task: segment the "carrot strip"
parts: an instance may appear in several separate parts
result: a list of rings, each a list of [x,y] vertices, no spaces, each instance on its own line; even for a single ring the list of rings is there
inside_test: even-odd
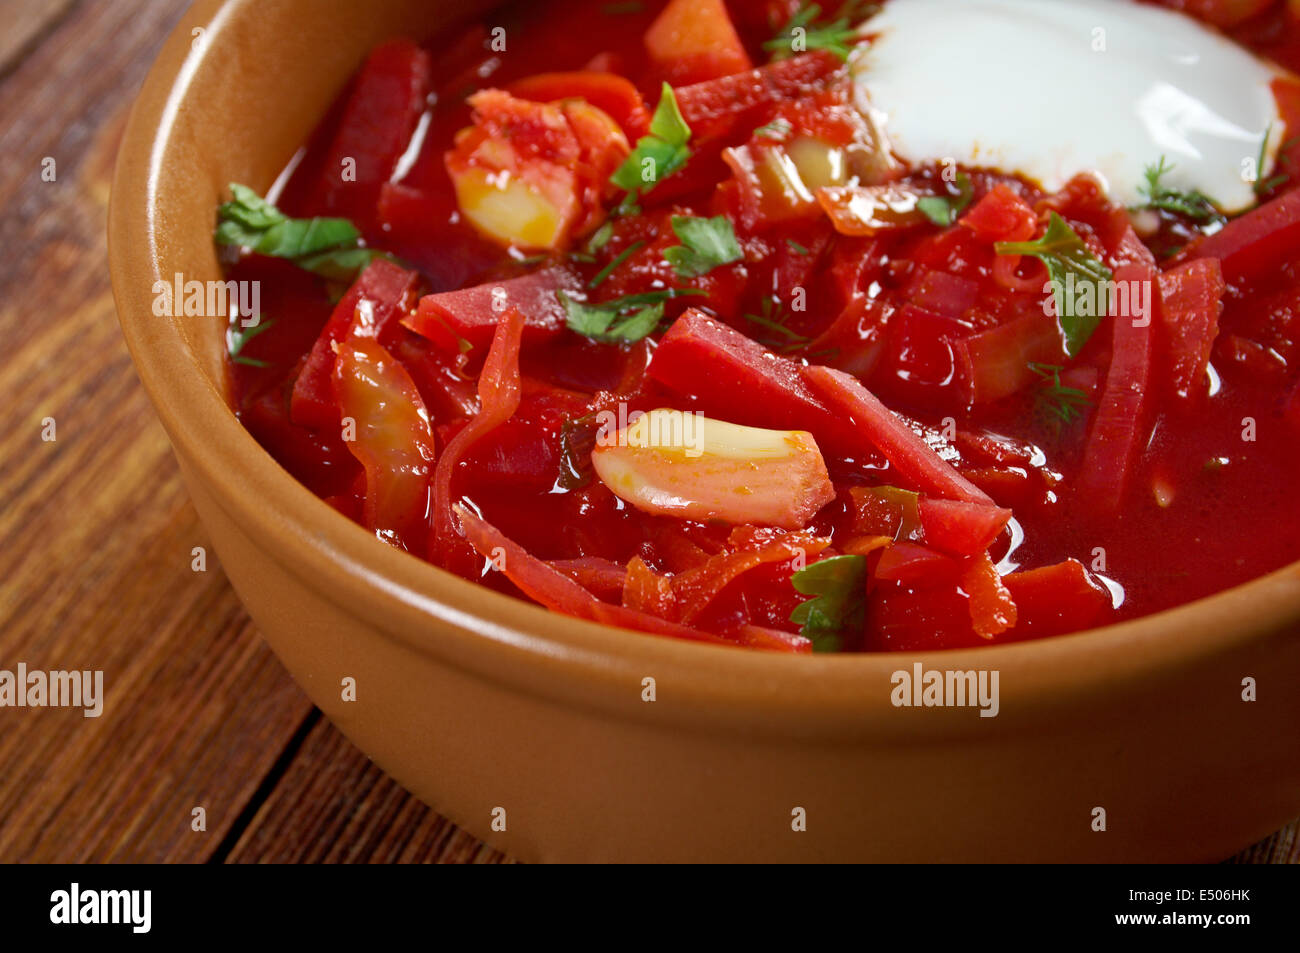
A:
[[[961,586],[969,596],[969,605],[972,625],[976,634],[985,639],[991,639],[1016,626],[1018,616],[1016,604],[1009,591],[998,574],[990,556],[985,552],[974,558],[962,575]]]
[[[528,552],[463,503],[457,503],[452,509],[467,540],[480,555],[498,565],[510,581],[531,599],[552,610],[576,617],[644,632],[689,640],[727,644],[737,644],[718,635],[685,626],[625,607],[602,602],[571,578]]]

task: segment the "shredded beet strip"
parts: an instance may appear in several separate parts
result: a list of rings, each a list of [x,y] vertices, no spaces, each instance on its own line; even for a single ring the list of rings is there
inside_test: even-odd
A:
[[[491,345],[479,378],[478,391],[481,406],[478,414],[449,441],[437,463],[434,475],[434,511],[430,551],[446,553],[456,537],[452,513],[452,480],[457,466],[467,450],[480,438],[514,415],[521,401],[521,381],[519,367],[519,355],[525,316],[517,309],[512,307],[503,313],[494,333]]]
[[[801,369],[802,377],[830,410],[851,420],[865,440],[878,449],[905,480],[923,492],[964,502],[994,505],[994,501],[936,454],[930,446],[855,378],[843,372],[823,366],[812,366]]]
[[[1085,450],[1082,466],[1075,485],[1075,493],[1099,512],[1113,512],[1119,508],[1148,435],[1149,406],[1154,376],[1154,338],[1159,306],[1159,287],[1154,267],[1145,263],[1124,266],[1115,272],[1115,284],[1147,282],[1152,289],[1152,312],[1143,316],[1115,316],[1113,328],[1113,354]]]

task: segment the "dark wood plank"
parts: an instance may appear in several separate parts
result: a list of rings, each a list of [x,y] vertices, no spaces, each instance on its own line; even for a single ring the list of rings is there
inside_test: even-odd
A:
[[[490,849],[416,800],[374,765],[323,718],[312,729],[288,769],[225,859],[231,863],[380,862],[509,863],[502,853]]]
[[[0,659],[5,667],[103,669],[106,699],[102,717],[88,720],[79,710],[0,708],[0,861],[199,860],[209,857],[311,707],[255,633],[214,559],[205,574],[191,571],[191,547],[208,543],[184,491],[164,435],[136,379],[118,329],[108,282],[104,232],[108,179],[125,109],[184,0],[81,3],[0,85],[0,194],[6,211],[0,229],[0,332],[0,388],[7,412],[0,434]],[[194,807],[207,810],[207,832],[190,830]],[[41,441],[41,420],[55,418],[57,440]],[[41,159],[56,160],[56,181],[41,181]]]
[[[0,77],[7,75],[19,64],[26,54],[39,45],[46,33],[56,27],[61,18],[72,8],[75,0],[3,0],[4,30],[0,32]]]

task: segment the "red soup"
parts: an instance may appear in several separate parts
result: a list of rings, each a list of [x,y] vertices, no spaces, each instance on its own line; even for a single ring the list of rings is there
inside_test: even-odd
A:
[[[1235,585],[1300,558],[1300,388],[1300,195],[1290,179],[1300,124],[1300,24],[1288,2],[1116,4],[1263,70],[1268,90],[1228,101],[1226,116],[1248,195],[1188,132],[1188,150],[1101,117],[1122,145],[1090,165],[1089,78],[1060,70],[1080,88],[1077,141],[1057,142],[1045,111],[1041,135],[1016,139],[1015,109],[1041,109],[1039,86],[981,99],[982,70],[931,95],[915,78],[907,23],[928,0],[850,5],[835,16],[789,1],[570,2],[511,6],[425,46],[401,37],[376,47],[267,199],[240,185],[220,210],[216,236],[233,280],[257,282],[259,313],[233,316],[227,337],[236,409],[251,433],[299,481],[384,541],[448,570],[570,615],[654,634],[788,652],[917,650],[982,645],[1057,635],[1158,611]],[[1051,53],[1028,20],[1002,51],[1008,61]],[[983,144],[963,151],[958,91],[974,101]],[[1107,61],[1146,74],[1164,67],[1152,56]],[[971,30],[989,0],[970,0]],[[926,126],[931,107],[957,111]],[[1067,156],[1047,171],[1035,156]]]

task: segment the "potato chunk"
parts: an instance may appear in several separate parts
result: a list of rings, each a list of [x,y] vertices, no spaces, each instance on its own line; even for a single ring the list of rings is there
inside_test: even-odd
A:
[[[631,149],[619,126],[601,110],[579,99],[540,103],[516,98],[501,90],[477,92],[469,101],[474,110],[474,125],[461,131],[444,159],[462,215],[476,228],[503,244],[529,249],[558,249],[597,227],[606,217],[602,202],[611,175]]]

